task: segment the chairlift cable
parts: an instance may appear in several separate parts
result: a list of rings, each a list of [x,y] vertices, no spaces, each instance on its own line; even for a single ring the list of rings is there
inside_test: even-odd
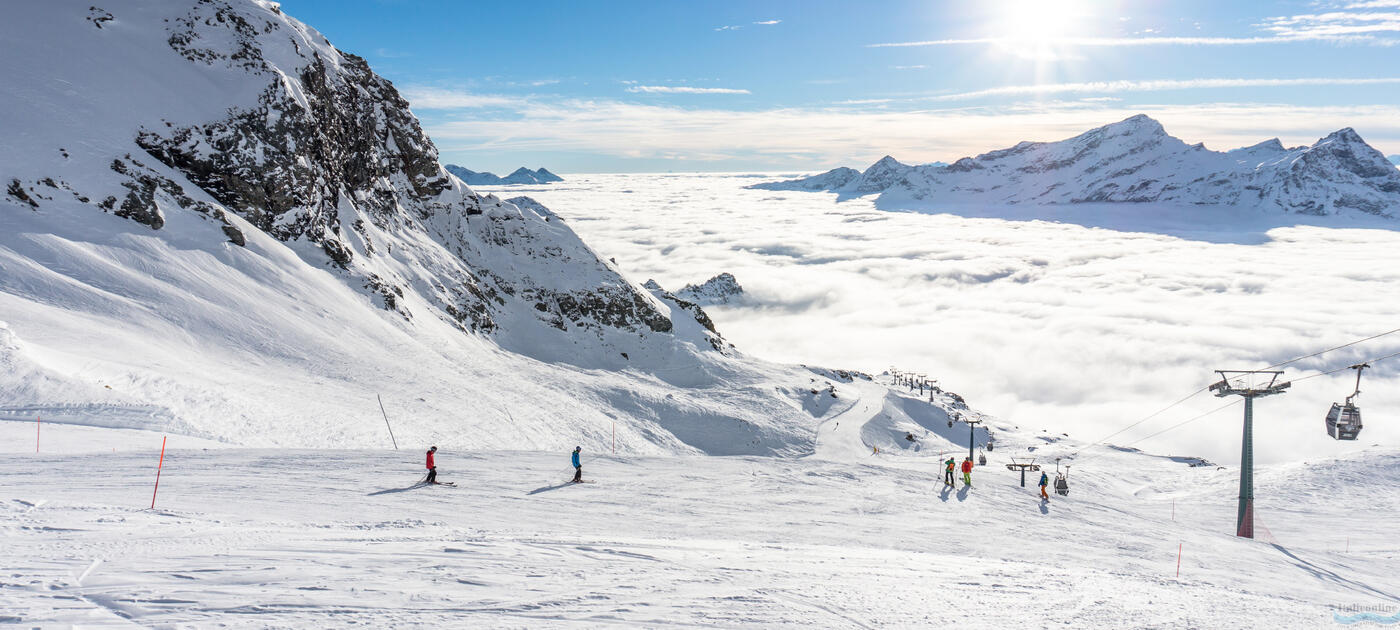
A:
[[[1362,364],[1373,363],[1400,356],[1400,352],[1396,352],[1391,354],[1372,359],[1368,359],[1355,364],[1342,367],[1291,380],[1295,383],[1314,378],[1324,376],[1350,369],[1356,365]]]
[[[1263,368],[1261,371],[1274,369],[1306,359],[1375,339],[1395,333],[1400,332],[1400,328],[1392,330],[1354,341],[1317,352],[1299,357]]]
[[[1241,398],[1237,398],[1231,402],[1186,420],[1162,430],[1134,441],[1124,446],[1124,448],[1128,448],[1134,445],[1185,425],[1196,421],[1238,404],[1244,400]]]
[[[1226,405],[1212,410],[1137,440],[1123,446],[1128,447],[1198,420],[1241,402],[1242,398],[1236,400]],[[1291,380],[1292,384],[1313,378],[1324,376],[1351,369],[1353,365],[1343,367]],[[1373,363],[1400,356],[1400,351],[1386,355],[1363,361],[1360,364]]]
[[[1116,436],[1154,418],[1163,413],[1209,389],[1209,384],[1143,418],[1114,432],[1074,452],[1070,457],[1074,457],[1094,446],[1099,445]]]
[[[1081,453],[1139,425],[1183,403],[1210,388],[1207,385],[1143,418],[1116,431],[1074,452],[1070,457],[1075,457]],[[1400,327],[1368,337],[1299,357],[1263,368],[1261,371],[1273,369],[1330,352],[1400,332]],[[1292,380],[1294,383],[1309,379],[1334,373],[1351,368],[1348,366]],[[1198,416],[1189,420],[1147,437],[1155,436],[1205,416]],[[1369,360],[1364,362],[1373,362],[1400,356],[1400,352]],[[1132,443],[1139,442],[1147,438],[1143,438]]]

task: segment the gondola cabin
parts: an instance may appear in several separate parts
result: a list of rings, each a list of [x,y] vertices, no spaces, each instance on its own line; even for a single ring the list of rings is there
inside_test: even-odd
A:
[[[1370,365],[1363,363],[1349,367],[1357,371],[1357,377],[1354,392],[1346,398],[1344,403],[1333,403],[1325,419],[1326,429],[1331,437],[1338,440],[1355,440],[1362,428],[1361,410],[1353,402],[1360,392],[1360,384],[1362,373]]]
[[[1355,440],[1363,426],[1360,409],[1350,402],[1343,404],[1333,403],[1326,417],[1326,425],[1328,433],[1332,438],[1340,440]]]

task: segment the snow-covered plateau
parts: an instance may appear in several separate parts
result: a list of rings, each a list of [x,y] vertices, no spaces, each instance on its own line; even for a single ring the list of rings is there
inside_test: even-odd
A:
[[[947,429],[942,415],[923,398],[864,381],[836,387],[845,402],[821,427],[818,452],[812,457],[657,457],[584,452],[584,484],[571,484],[567,452],[439,451],[440,479],[458,486],[419,486],[422,451],[211,448],[179,435],[170,437],[152,507],[161,435],[127,430],[44,426],[41,454],[13,452],[32,445],[34,423],[0,422],[0,535],[7,559],[0,583],[0,622],[25,627],[424,627],[524,628],[812,626],[826,628],[1052,628],[1323,628],[1370,614],[1389,618],[1400,601],[1397,536],[1389,516],[1399,510],[1400,450],[1375,448],[1351,456],[1263,467],[1258,471],[1257,540],[1232,536],[1237,470],[1107,448],[1069,469],[1070,494],[1044,502],[1002,464],[1037,455],[1053,480],[1056,457],[1085,446],[1057,435],[1017,431],[996,421],[997,447],[973,474],[974,488],[945,488],[937,461],[963,453],[964,424]]]
[[[749,626],[888,627],[1321,627],[1400,607],[1395,523],[1400,463],[1396,362],[1366,373],[1362,440],[1336,444],[1322,434],[1321,412],[1351,390],[1346,375],[1308,378],[1400,346],[1393,335],[1289,364],[1298,386],[1257,406],[1257,540],[1234,537],[1239,408],[1165,434],[1161,430],[1221,403],[1204,394],[1109,442],[1095,440],[1212,379],[1213,368],[1257,367],[1394,328],[1399,236],[1368,195],[1328,196],[1328,213],[1154,203],[927,207],[892,213],[861,194],[746,190],[754,178],[724,175],[576,176],[546,186],[477,190],[449,174],[399,91],[359,59],[265,0],[57,1],[8,5],[0,25],[0,138],[0,598],[0,623],[25,627],[448,627]],[[1070,494],[1041,501],[1005,464],[1033,461],[1052,477],[1067,472]],[[942,485],[943,460],[975,456],[974,487]],[[1346,151],[1312,148],[1294,159],[1346,166]],[[446,486],[418,485],[430,443]],[[901,174],[893,159],[862,175],[870,187]],[[568,484],[573,446],[582,446],[584,484]],[[1309,192],[1333,190],[1312,169],[1295,180]],[[1386,176],[1348,171],[1383,194]],[[939,383],[896,381],[889,365]]]

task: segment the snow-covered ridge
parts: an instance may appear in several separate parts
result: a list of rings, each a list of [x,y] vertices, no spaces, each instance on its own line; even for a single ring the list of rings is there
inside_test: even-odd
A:
[[[533,171],[525,167],[521,167],[504,177],[498,176],[490,172],[477,172],[454,164],[447,164],[443,167],[450,173],[469,185],[503,185],[526,184],[541,184],[565,181],[561,177],[542,167]]]
[[[105,155],[61,157],[61,166],[25,160],[18,150],[9,152],[3,162],[10,202],[43,214],[54,205],[75,203],[130,219],[161,231],[171,213],[193,212],[220,227],[214,238],[242,245],[249,226],[282,242],[315,246],[294,248],[308,264],[335,267],[343,279],[406,319],[425,316],[445,318],[464,330],[493,333],[509,346],[512,335],[534,336],[539,328],[668,333],[672,327],[663,308],[601,260],[567,228],[495,198],[479,196],[448,175],[437,162],[437,152],[396,90],[358,57],[335,49],[321,35],[281,13],[276,4],[201,0],[191,2],[124,5],[94,24],[86,11],[61,3],[28,5],[12,24],[57,22],[68,28],[74,44],[123,60],[133,120],[96,119],[58,134],[30,133],[34,152],[66,155],[92,126],[108,127],[110,136],[128,135]],[[180,92],[181,108],[172,111],[158,94],[171,84],[158,68],[199,85],[215,82],[236,87],[220,90],[188,89]],[[77,89],[91,74],[63,66],[81,61],[48,60]],[[33,36],[15,33],[16,49],[23,50]],[[138,34],[147,41],[110,41],[124,33]]]
[[[441,168],[435,148],[393,85],[270,2],[247,0],[134,0],[97,7],[73,2],[19,3],[0,25],[4,48],[0,167],[0,364],[13,367],[0,382],[0,416],[163,430],[242,444],[293,446],[387,446],[385,427],[362,421],[382,392],[399,439],[505,449],[559,448],[575,444],[647,453],[809,454],[822,408],[809,406],[811,370],[744,357],[724,342],[702,310],[646,291],[589,248],[556,213],[531,199],[478,194]]]
[[[774,190],[825,190],[851,195],[880,193],[882,201],[1020,204],[1062,204],[1092,202],[1149,202],[1200,205],[1224,205],[1312,215],[1358,214],[1393,218],[1400,213],[1400,171],[1349,127],[1336,131],[1309,146],[1286,148],[1276,139],[1232,151],[1217,152],[1170,137],[1158,122],[1142,114],[1057,142],[1022,142],[1012,147],[964,158],[949,165],[905,165],[887,156],[857,175],[848,167],[797,180],[756,184],[750,188]]]

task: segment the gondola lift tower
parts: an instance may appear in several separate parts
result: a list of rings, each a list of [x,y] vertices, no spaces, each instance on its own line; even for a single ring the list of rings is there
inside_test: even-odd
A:
[[[1253,467],[1252,438],[1253,400],[1260,397],[1283,393],[1292,383],[1278,381],[1283,371],[1242,371],[1216,370],[1222,380],[1208,387],[1218,397],[1237,395],[1243,397],[1245,404],[1243,429],[1239,500],[1237,518],[1237,537],[1253,538]]]

